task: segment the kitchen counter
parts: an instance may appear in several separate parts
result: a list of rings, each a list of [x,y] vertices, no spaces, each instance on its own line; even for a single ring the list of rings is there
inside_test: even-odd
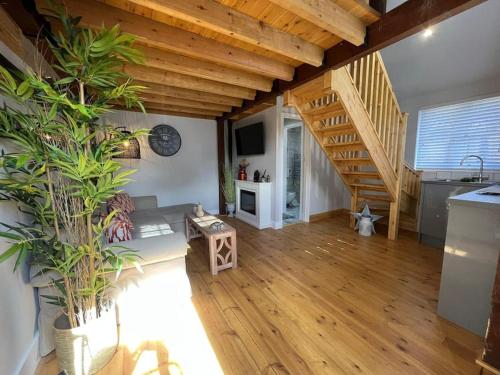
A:
[[[479,335],[484,336],[486,331],[491,305],[491,297],[500,249],[500,196],[478,194],[482,192],[500,192],[499,184],[448,198],[449,211],[438,307],[438,314],[443,317]]]
[[[490,186],[496,183],[488,181],[482,183],[476,182],[463,182],[459,180],[442,180],[426,180],[422,181],[419,212],[418,233],[419,242],[438,248],[443,249],[445,244],[448,218],[448,205],[450,197],[456,196]]]
[[[469,206],[483,206],[487,208],[494,209],[500,209],[500,185],[493,185],[488,187],[449,198],[449,203],[464,205]],[[490,192],[498,195],[493,195],[483,194]]]
[[[476,182],[463,182],[459,180],[445,179],[432,179],[428,180],[423,180],[422,183],[429,184],[449,185],[460,186],[466,186],[477,187],[478,189],[496,184],[497,183],[492,181]]]

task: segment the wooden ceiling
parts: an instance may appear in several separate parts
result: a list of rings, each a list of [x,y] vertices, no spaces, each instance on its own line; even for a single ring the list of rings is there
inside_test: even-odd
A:
[[[255,99],[256,91],[271,92],[274,79],[292,81],[296,67],[303,64],[322,66],[325,50],[345,40],[355,45],[361,45],[365,39],[366,27],[379,19],[381,15],[369,6],[367,0],[175,0],[59,0],[71,15],[82,17],[81,25],[93,28],[120,24],[122,31],[135,35],[137,39],[137,46],[145,53],[145,66],[126,65],[123,70],[148,88],[143,97],[148,113],[159,113],[201,118],[215,118],[242,106],[244,100]],[[55,21],[50,18],[45,0],[36,0],[38,11],[56,28]],[[237,118],[245,117],[245,113],[239,113]],[[266,102],[263,108],[273,104]]]

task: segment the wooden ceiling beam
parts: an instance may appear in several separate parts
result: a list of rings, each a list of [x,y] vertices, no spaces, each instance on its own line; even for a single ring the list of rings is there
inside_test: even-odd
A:
[[[25,39],[21,29],[18,26],[11,18],[0,4],[0,41],[4,44],[14,53],[23,60],[27,60],[25,57],[27,53],[26,50],[26,44],[24,40]]]
[[[432,0],[427,1],[417,0],[407,0],[407,1],[383,15],[379,21],[367,26],[367,43],[360,46],[355,46],[346,42],[340,43],[325,51],[325,59],[323,65],[317,68],[304,64],[296,68],[294,80],[289,82],[278,79],[274,81],[273,90],[269,93],[258,91],[254,100],[248,100],[239,108],[233,108],[232,112],[224,114],[223,119],[231,119],[236,115],[247,111],[251,108],[260,104],[274,99],[286,91],[295,88],[319,77],[330,70],[340,68],[367,55],[375,52],[417,33],[432,25],[436,24],[467,10],[487,0]]]
[[[35,45],[24,35],[23,31],[18,25],[12,15],[8,11],[18,11],[19,6],[10,2],[0,6],[0,43],[7,47],[2,56],[6,60],[2,65],[12,64],[12,68],[24,70],[27,67],[38,73],[44,74],[56,77],[57,75],[44,58],[39,53]],[[35,26],[31,20],[26,19],[25,23],[30,26],[30,30]]]
[[[139,41],[150,46],[175,52],[192,57],[211,61],[221,64],[268,77],[289,80],[293,79],[294,68],[288,64],[235,47],[159,22],[92,0],[81,1],[77,0],[64,0],[64,5],[69,14],[82,17],[81,22],[83,26],[97,29],[103,26],[110,27],[119,24],[122,31],[136,36]],[[51,16],[47,9],[46,0],[36,0],[39,12],[47,16]]]
[[[134,81],[135,84],[147,87],[143,93],[149,94],[148,93],[160,96],[171,97],[201,102],[211,103],[238,107],[242,105],[243,101],[241,98],[237,98],[188,89],[176,87],[141,81]]]
[[[366,26],[361,20],[350,13],[331,0],[269,0],[269,1],[306,20],[328,31],[353,44],[358,46],[365,42]]]
[[[255,90],[250,89],[218,82],[205,79],[157,69],[138,65],[125,65],[123,71],[136,80],[183,88],[216,94],[246,99],[253,99],[255,96]]]
[[[142,47],[141,49],[145,56],[145,65],[151,67],[207,79],[252,89],[270,92],[272,87],[272,79],[241,70],[228,67],[203,60],[180,55],[172,52],[149,47]]]
[[[215,120],[216,116],[205,115],[193,113],[181,112],[151,108],[147,110],[147,115],[151,114],[155,114],[176,116],[193,118]],[[136,108],[127,108],[121,105],[115,105],[114,108],[116,110],[124,111],[139,112],[143,112]]]
[[[237,121],[256,113],[257,113],[266,109],[272,107],[276,104],[275,102],[271,102],[269,103],[265,102],[258,105],[260,106],[253,107],[246,112],[237,114],[233,116],[230,120]]]
[[[297,36],[293,35],[272,27],[263,22],[213,0],[192,0],[188,1],[170,0],[128,0],[129,2],[143,6],[153,10],[203,27],[230,37],[274,52],[301,62],[317,66],[321,65],[323,58],[323,48],[306,41]],[[356,34],[357,38],[351,38],[362,43],[364,36],[364,25],[357,19],[346,12],[331,1],[329,5],[340,9],[330,14],[345,21],[356,22],[360,25],[362,34]]]
[[[214,111],[227,112],[231,110],[231,106],[202,102],[172,97],[168,97],[154,94],[142,93],[140,96],[143,101],[149,103],[156,103],[161,104],[174,105],[191,108],[203,109],[210,110]]]
[[[369,0],[369,6],[374,9],[381,14],[385,14],[386,13],[387,5],[387,0]]]
[[[194,108],[189,108],[187,107],[175,105],[143,102],[147,112],[150,109],[157,109],[167,111],[172,111],[181,113],[200,114],[198,115],[211,116],[216,117],[221,115],[223,113],[220,111],[216,111],[204,109]]]

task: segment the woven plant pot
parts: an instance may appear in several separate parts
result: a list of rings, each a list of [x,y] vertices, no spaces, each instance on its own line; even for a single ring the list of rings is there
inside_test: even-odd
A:
[[[94,374],[105,366],[112,358],[116,352],[118,344],[118,332],[115,307],[114,306],[107,311],[102,313],[100,318],[89,323],[76,328],[71,329],[66,315],[59,316],[54,323],[55,347],[60,370],[66,370],[68,375],[87,375]]]

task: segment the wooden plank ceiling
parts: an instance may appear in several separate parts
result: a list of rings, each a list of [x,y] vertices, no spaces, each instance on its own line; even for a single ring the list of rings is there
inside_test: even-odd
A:
[[[271,92],[274,79],[292,81],[296,67],[303,64],[321,67],[325,50],[344,41],[360,46],[365,40],[366,27],[379,19],[381,15],[369,6],[367,0],[184,0],[60,0],[72,16],[82,16],[82,25],[93,28],[120,24],[122,30],[136,36],[138,47],[145,53],[145,66],[125,65],[124,70],[147,89],[143,96],[146,109],[150,113],[170,114],[198,118],[215,118],[243,105],[243,100],[255,99],[256,91]],[[57,29],[56,21],[50,17],[45,0],[36,0],[38,10]],[[275,104],[270,102],[261,104],[261,108]],[[235,119],[245,117],[246,113],[239,113]]]

